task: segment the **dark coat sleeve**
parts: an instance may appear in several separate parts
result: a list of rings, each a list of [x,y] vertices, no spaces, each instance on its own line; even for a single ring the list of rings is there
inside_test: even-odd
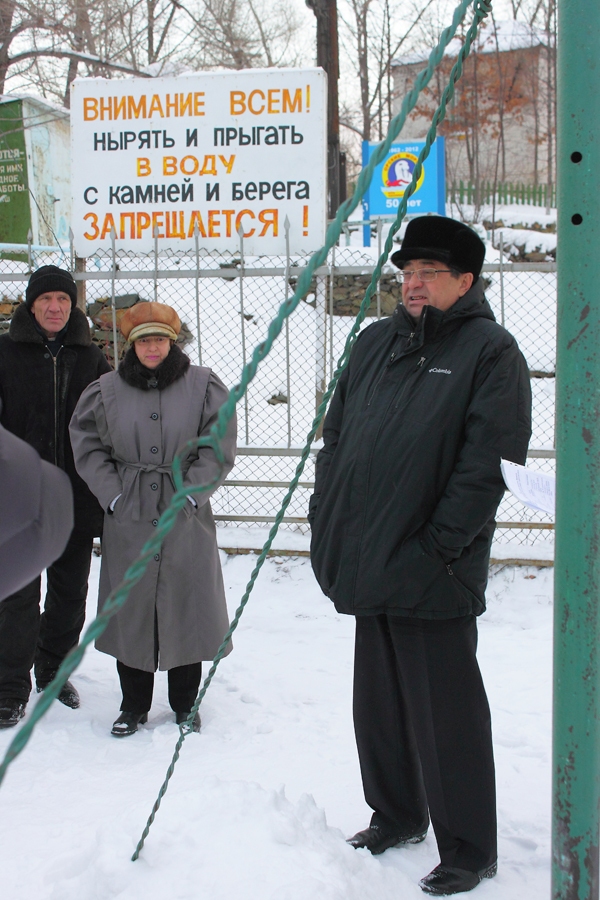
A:
[[[312,525],[318,507],[321,491],[327,479],[327,474],[337,446],[342,425],[345,398],[349,379],[349,366],[347,366],[340,378],[324,421],[323,432],[323,447],[317,455],[315,478],[315,489],[309,500],[308,521]]]
[[[484,355],[477,372],[469,406],[465,416],[464,439],[453,470],[445,490],[428,522],[423,528],[420,537],[427,550],[439,553],[446,563],[458,557],[494,516],[505,489],[500,467],[501,458],[521,464],[525,463],[531,431],[531,390],[527,364],[514,339]]]
[[[65,548],[73,526],[73,501],[72,490],[68,476],[52,464],[43,461],[32,447],[0,426],[0,493],[2,497],[0,508],[0,601],[30,582],[61,555]]]

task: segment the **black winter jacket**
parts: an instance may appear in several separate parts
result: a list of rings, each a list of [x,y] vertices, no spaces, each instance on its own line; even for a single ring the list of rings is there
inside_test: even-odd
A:
[[[94,536],[101,534],[103,514],[97,500],[75,470],[68,430],[70,420],[80,395],[89,384],[111,369],[99,348],[92,343],[88,322],[83,312],[75,307],[72,311],[62,345],[54,360],[34,322],[34,318],[23,302],[13,316],[8,334],[0,336],[0,424],[29,444],[38,452],[41,458],[58,466],[68,474],[73,488],[74,500],[75,529]]]
[[[333,398],[324,426],[324,446],[318,455],[315,485],[309,513],[312,529],[311,556],[313,568],[322,590],[333,600],[339,612],[359,615],[384,613],[430,619],[483,613],[494,517],[504,491],[500,467],[501,457],[523,465],[531,432],[531,390],[526,363],[513,337],[496,323],[479,282],[445,312],[426,306],[416,326],[402,305],[393,316],[372,325],[361,333]]]

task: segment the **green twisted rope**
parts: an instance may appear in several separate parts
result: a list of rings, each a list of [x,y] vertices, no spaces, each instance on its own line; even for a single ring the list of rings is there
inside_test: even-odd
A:
[[[393,244],[393,237],[398,230],[406,212],[408,200],[415,190],[422,170],[422,164],[429,154],[439,123],[444,119],[446,107],[454,92],[454,86],[461,76],[463,63],[469,52],[481,21],[491,10],[491,0],[475,0],[475,17],[450,75],[449,83],[442,96],[440,105],[434,116],[425,143],[414,169],[412,179],[399,206],[397,217],[390,230],[377,265],[331,381],[318,409],[295,473],[253,571],[233,620],[213,661],[208,674],[186,721],[180,727],[180,733],[170,765],[141,837],[132,856],[132,862],[138,859],[167,789],[185,739],[192,729],[192,721],[199,708],[232,636],[237,627],[261,569],[301,476],[317,431],[340,376],[348,363],[351,350],[368,310],[375,287]],[[416,98],[411,107],[411,94],[405,99],[401,112],[390,125],[390,132],[400,120],[394,137],[398,134],[408,113],[416,103]],[[442,40],[450,31],[449,42],[470,2],[462,5],[455,11],[452,25],[443,33]],[[254,350],[253,359],[257,357],[257,364],[263,358],[260,345]],[[419,77],[429,72],[429,66]],[[354,197],[360,188],[360,178]],[[283,303],[280,312],[288,305]]]
[[[258,365],[268,353],[286,318],[291,314],[308,290],[314,270],[323,263],[329,250],[338,241],[343,223],[357,206],[371,181],[374,169],[383,159],[403,125],[407,115],[415,106],[420,92],[428,82],[470,4],[470,0],[464,0],[454,12],[452,25],[443,32],[439,45],[431,54],[427,68],[417,77],[413,89],[405,98],[400,114],[392,121],[386,140],[376,149],[368,165],[359,177],[354,195],[341,206],[334,222],[328,229],[324,247],[313,256],[299,278],[294,295],[280,307],[277,318],[269,326],[267,337],[254,351],[251,361],[243,370],[240,382],[230,393],[209,436],[189,443],[173,462],[173,473],[176,490],[169,507],[162,515],[152,538],[146,543],[139,557],[128,569],[121,585],[109,595],[102,611],[86,630],[79,646],[73,649],[63,661],[54,680],[39,698],[28,721],[20,729],[8,748],[0,768],[0,784],[10,764],[26,746],[37,723],[46,712],[69,676],[78,666],[88,645],[103,633],[111,616],[126,602],[131,587],[141,579],[151,558],[160,547],[164,538],[173,527],[177,514],[185,504],[188,493],[204,493],[218,483],[224,462],[220,441],[239,401],[256,372]],[[221,646],[195,706],[197,710],[240,617],[304,467],[310,448],[309,443],[304,451],[293,481],[252,576],[233,623]],[[220,466],[220,472],[210,484],[184,488],[180,461],[190,448],[212,447]],[[340,374],[347,361],[348,354],[359,327],[365,316],[374,287],[373,281],[363,302],[357,323],[348,339],[340,365],[317,413],[310,435],[312,440]],[[467,54],[477,26],[489,11],[491,4],[485,0],[475,0],[476,18],[461,54],[463,59]],[[399,208],[396,232],[406,208],[405,202]],[[164,787],[148,824],[152,822],[166,788]],[[413,191],[415,178],[405,194],[406,201]],[[392,247],[389,239],[386,243],[386,257]],[[137,858],[143,844],[142,839],[133,858]],[[185,725],[181,729],[180,742],[185,732]],[[427,154],[419,156],[419,166]],[[176,758],[182,745],[178,742]],[[379,273],[384,262],[380,261]]]

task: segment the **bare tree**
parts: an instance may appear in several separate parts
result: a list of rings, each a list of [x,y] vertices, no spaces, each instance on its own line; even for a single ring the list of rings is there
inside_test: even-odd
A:
[[[218,66],[237,69],[260,66],[294,65],[301,57],[294,47],[294,40],[299,31],[299,21],[286,0],[267,5],[267,0],[84,0],[0,0],[0,91],[5,91],[8,78],[13,88],[30,89],[69,105],[70,85],[77,75],[101,75],[108,78],[128,73],[151,76],[184,68],[201,69]]]
[[[300,27],[298,19],[293,10],[285,0],[277,0],[269,5],[266,0],[201,0],[193,11],[190,5],[182,8],[191,24],[189,33],[190,47],[184,58],[191,68],[201,69],[216,66],[238,69],[266,66],[292,65],[298,62],[298,56],[292,45]]]
[[[175,20],[180,8],[178,0],[64,0],[35,0],[25,3],[14,0],[0,0],[0,90],[5,92],[7,79],[20,88],[32,88],[44,96],[58,99],[68,106],[71,83],[78,74],[112,77],[116,74],[157,74],[146,70],[153,65],[156,70],[181,47],[171,38],[175,30]]]
[[[404,21],[407,13],[405,4],[400,15],[401,4],[392,0],[349,0],[340,17],[353,44],[355,66],[359,83],[363,140],[371,140],[374,126],[376,125],[379,139],[383,139],[392,116],[393,95],[391,69],[392,63],[399,51],[410,44],[411,38],[415,35],[423,17],[433,4],[435,0],[426,0],[411,10],[411,22],[400,36],[392,23]]]

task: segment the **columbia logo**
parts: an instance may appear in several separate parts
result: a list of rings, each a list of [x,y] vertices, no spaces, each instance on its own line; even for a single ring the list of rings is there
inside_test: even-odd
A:
[[[451,370],[445,369],[435,368],[431,368],[430,370],[429,368],[429,373],[451,374]]]

